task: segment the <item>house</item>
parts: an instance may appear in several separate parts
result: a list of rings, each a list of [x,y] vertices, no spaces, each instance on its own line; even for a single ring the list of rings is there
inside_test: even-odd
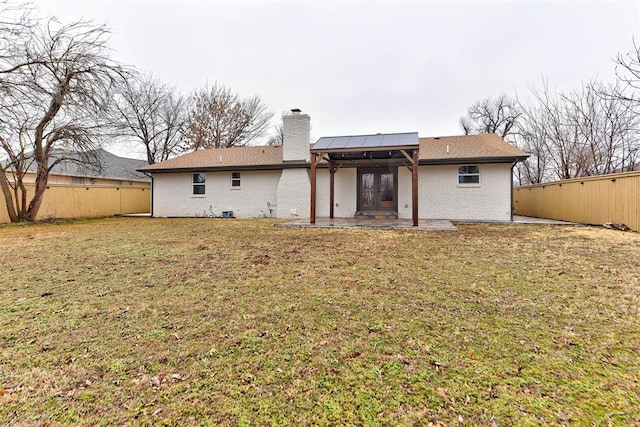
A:
[[[238,217],[271,216],[281,218],[298,218],[334,217],[403,218],[412,219],[417,226],[417,219],[510,220],[512,213],[512,170],[517,162],[526,159],[527,154],[507,143],[495,134],[462,136],[419,138],[418,133],[406,133],[324,137],[310,146],[310,117],[296,109],[283,117],[283,145],[278,147],[268,146],[239,147],[201,150],[138,169],[152,177],[152,216],[159,217],[197,216],[211,212],[217,215],[229,211]]]

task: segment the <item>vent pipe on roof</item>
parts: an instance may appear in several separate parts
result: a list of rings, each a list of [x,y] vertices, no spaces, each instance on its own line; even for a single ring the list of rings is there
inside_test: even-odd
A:
[[[446,153],[449,154],[450,150],[449,145],[447,145],[446,148]]]

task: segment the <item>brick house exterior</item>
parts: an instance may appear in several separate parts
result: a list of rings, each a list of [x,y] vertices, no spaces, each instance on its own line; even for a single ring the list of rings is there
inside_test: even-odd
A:
[[[152,215],[156,217],[185,217],[232,211],[235,217],[309,218],[312,181],[311,153],[318,153],[315,177],[315,214],[320,217],[330,217],[330,181],[333,173],[333,216],[345,218],[380,210],[400,218],[412,218],[413,199],[412,188],[412,173],[406,152],[396,147],[383,145],[385,140],[403,139],[413,141],[411,147],[419,158],[417,176],[417,213],[420,219],[507,220],[511,219],[512,169],[516,162],[525,159],[527,155],[494,134],[430,138],[418,138],[416,134],[395,134],[332,138],[332,142],[339,144],[357,138],[384,142],[376,151],[376,159],[366,158],[372,149],[365,146],[357,148],[314,149],[323,146],[323,137],[314,145],[310,145],[310,117],[297,111],[283,117],[283,145],[279,147],[261,146],[201,150],[139,169],[152,177]],[[345,152],[351,157],[349,161],[342,161]]]

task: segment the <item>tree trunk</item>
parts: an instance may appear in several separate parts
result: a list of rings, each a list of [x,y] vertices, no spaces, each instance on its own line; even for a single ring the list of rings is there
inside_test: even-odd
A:
[[[61,109],[63,101],[69,90],[69,83],[74,74],[68,71],[65,76],[64,80],[58,83],[56,90],[52,97],[48,110],[38,124],[35,130],[34,147],[34,156],[37,166],[37,173],[34,190],[35,192],[25,214],[27,221],[35,221],[43,199],[43,196],[47,186],[49,171],[48,167],[50,144],[45,147],[44,134],[44,130],[53,120]]]
[[[18,222],[18,215],[17,215],[13,198],[5,171],[0,163],[0,185],[5,201],[6,208],[11,222]]]
[[[35,191],[34,195],[30,202],[26,212],[24,220],[29,221],[36,221],[37,215],[40,208],[47,185],[48,181],[48,168],[39,163],[38,162],[37,174],[34,191]]]
[[[155,163],[155,160],[152,152],[149,146],[150,142],[148,142],[146,146],[146,151],[148,164],[150,165]]]

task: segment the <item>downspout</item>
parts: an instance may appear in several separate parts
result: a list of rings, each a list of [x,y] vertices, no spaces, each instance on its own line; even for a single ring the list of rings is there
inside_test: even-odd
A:
[[[154,179],[152,175],[145,172],[141,172],[144,174],[148,176],[151,180],[151,187],[150,206],[150,216],[153,217],[153,209],[154,205],[153,201],[154,195]]]
[[[514,194],[513,196],[514,188],[514,169],[517,163],[518,162],[514,162],[511,167],[510,184],[511,189],[510,194],[510,221],[514,221]]]

